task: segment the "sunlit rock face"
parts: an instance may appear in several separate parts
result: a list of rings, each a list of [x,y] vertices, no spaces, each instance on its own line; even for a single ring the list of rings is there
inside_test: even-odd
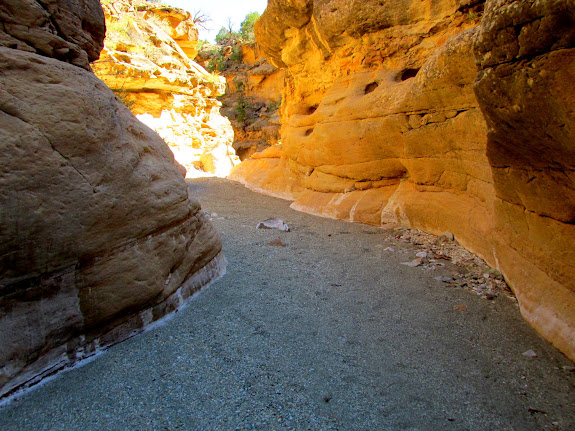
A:
[[[406,208],[395,205],[402,195],[419,196],[438,202],[420,205],[428,212],[433,208],[447,208],[434,215],[434,219],[450,219],[452,212],[463,218],[465,213],[443,204],[442,199],[449,199],[456,194],[469,200],[467,208],[478,221],[494,195],[491,174],[485,153],[486,141],[486,126],[473,90],[476,71],[473,42],[483,2],[397,2],[381,4],[377,2],[307,1],[294,2],[270,1],[267,10],[256,26],[256,36],[271,63],[286,70],[286,82],[282,107],[282,148],[267,152],[240,165],[232,175],[253,187],[296,200],[294,207],[314,213],[377,224],[399,220],[404,223],[415,223]],[[462,230],[477,231],[474,235],[480,238],[489,227],[483,222],[476,224],[462,223]],[[422,223],[430,218],[422,214]]]
[[[320,215],[379,225],[400,224],[438,234],[451,230],[459,242],[502,271],[517,295],[524,316],[542,334],[570,357],[575,359],[575,251],[573,165],[573,81],[574,5],[559,1],[524,2],[516,1],[435,1],[361,2],[337,0],[292,2],[272,0],[256,27],[256,36],[271,63],[287,71],[282,110],[282,145],[256,154],[233,170],[231,177],[258,191],[293,200],[292,208]]]
[[[157,132],[171,148],[178,162],[186,168],[188,178],[206,173],[225,177],[239,161],[231,145],[233,141],[233,129],[229,121],[220,114],[221,102],[216,99],[225,93],[225,79],[208,73],[205,69],[193,61],[196,54],[197,30],[188,12],[170,7],[159,7],[153,3],[139,0],[116,0],[103,2],[107,25],[107,36],[100,60],[93,65],[96,75],[104,81],[132,111],[139,119]]]
[[[127,338],[180,306],[191,294],[221,274],[225,266],[219,236],[189,191],[179,166],[160,137],[136,118],[89,69],[89,61],[96,60],[104,38],[104,15],[98,1],[53,1],[46,9],[38,2],[21,0],[9,3],[12,8],[1,8],[0,47],[0,237],[0,398],[94,354],[100,349]]]

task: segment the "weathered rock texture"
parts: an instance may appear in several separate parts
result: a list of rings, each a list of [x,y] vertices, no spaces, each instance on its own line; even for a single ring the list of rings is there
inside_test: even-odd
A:
[[[230,119],[234,128],[234,141],[233,146],[241,160],[245,160],[256,152],[261,151],[271,145],[276,145],[280,139],[280,122],[278,109],[281,103],[281,95],[284,85],[284,70],[271,65],[267,61],[261,48],[255,43],[246,43],[241,45],[241,52],[242,62],[238,67],[222,72],[228,83],[226,95],[222,100],[223,104],[222,113]]]
[[[105,29],[101,24],[102,12],[100,4],[94,1],[72,0],[68,2],[69,7],[63,7],[60,1],[42,2],[31,0],[3,0],[0,6],[0,20],[2,24],[0,31],[0,46],[40,54],[73,64],[89,70],[89,63],[97,59],[101,50]]]
[[[0,221],[0,397],[93,354],[101,348],[126,338],[175,309],[189,296],[223,271],[224,261],[219,236],[189,192],[179,167],[162,139],[138,120],[89,69],[88,63],[77,59],[95,60],[104,35],[104,16],[96,0],[79,2],[52,1],[47,13],[25,32],[26,38],[13,30],[2,39],[22,37],[11,45],[0,47]],[[18,21],[18,16],[28,17],[42,9],[40,2],[10,2],[19,15],[2,16],[4,30],[31,25],[33,21]],[[52,58],[52,51],[33,47],[53,45],[59,36],[75,56]],[[60,16],[70,20],[70,26],[53,24]],[[81,33],[72,30],[73,22],[85,30]],[[0,9],[4,13],[8,8],[5,2]]]
[[[215,98],[225,93],[225,80],[219,76],[210,74],[193,60],[196,54],[197,30],[188,12],[170,7],[160,7],[142,0],[112,0],[104,3],[108,32],[100,61],[94,64],[95,74],[116,92],[138,118],[157,132],[169,145],[179,163],[187,169],[188,177],[196,176],[199,170],[222,176],[228,175],[232,167],[239,162],[231,145],[233,141],[233,129],[228,119],[220,115],[221,102]]]
[[[454,232],[458,241],[504,273],[518,297],[523,315],[537,330],[571,358],[575,359],[575,291],[574,162],[573,112],[574,2],[489,0],[482,18],[483,1],[402,1],[396,2],[308,1],[292,2],[274,0],[256,25],[256,36],[272,63],[287,70],[282,109],[282,144],[255,155],[234,170],[232,177],[259,191],[293,200],[292,208],[320,215],[379,225],[398,223],[433,233]]]
[[[475,90],[489,127],[486,153],[492,171],[496,196],[493,210],[496,237],[499,243],[494,251],[494,257],[512,282],[521,305],[522,313],[535,328],[571,358],[575,360],[575,2],[571,0],[521,1],[489,1],[476,44],[476,51],[479,68]]]

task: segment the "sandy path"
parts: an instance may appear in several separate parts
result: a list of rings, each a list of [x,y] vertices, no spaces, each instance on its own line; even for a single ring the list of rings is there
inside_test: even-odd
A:
[[[385,232],[374,227],[318,218],[290,210],[287,202],[255,194],[235,183],[210,178],[190,182],[205,210],[219,214],[213,221],[222,233],[229,273],[196,297],[189,307],[164,326],[116,346],[95,361],[46,384],[0,411],[0,430],[233,430],[237,429],[354,430],[508,430],[575,429],[575,372],[563,368],[574,365],[541,338],[521,319],[516,305],[503,295],[492,302],[434,280],[432,274],[398,264],[406,257],[385,252]],[[254,229],[257,223],[269,217],[282,217],[293,229],[292,233]],[[530,348],[539,355],[534,360],[521,355]],[[279,236],[286,247],[268,245]],[[455,305],[465,305],[468,311],[454,311]]]

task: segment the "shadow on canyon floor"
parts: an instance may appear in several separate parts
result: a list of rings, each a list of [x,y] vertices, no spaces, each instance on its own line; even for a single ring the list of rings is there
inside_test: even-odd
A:
[[[111,348],[104,356],[37,389],[2,409],[0,419],[1,430],[231,429],[396,430],[566,430],[575,428],[575,374],[572,363],[534,332],[522,319],[515,302],[503,294],[491,301],[434,279],[439,274],[400,264],[407,256],[385,251],[389,232],[375,227],[319,218],[291,210],[288,202],[252,193],[237,183],[218,179],[199,179],[188,182],[223,237],[225,254],[229,262],[227,275],[197,296],[190,306],[164,326]],[[286,220],[292,232],[255,229],[257,223],[274,216]],[[529,349],[537,354],[536,359],[522,355]]]

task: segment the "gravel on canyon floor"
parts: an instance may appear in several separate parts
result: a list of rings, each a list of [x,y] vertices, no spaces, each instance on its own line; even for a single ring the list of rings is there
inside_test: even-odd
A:
[[[0,409],[0,430],[501,430],[575,430],[575,371],[571,362],[544,340],[520,317],[518,306],[497,273],[455,250],[450,255],[441,240],[406,230],[390,230],[316,217],[290,210],[289,202],[250,192],[238,183],[219,179],[196,179],[189,184],[221,233],[228,262],[227,275],[198,294],[189,306],[163,326],[108,349],[107,353],[81,368],[65,373]],[[268,218],[279,218],[289,225],[290,232],[255,227]]]

